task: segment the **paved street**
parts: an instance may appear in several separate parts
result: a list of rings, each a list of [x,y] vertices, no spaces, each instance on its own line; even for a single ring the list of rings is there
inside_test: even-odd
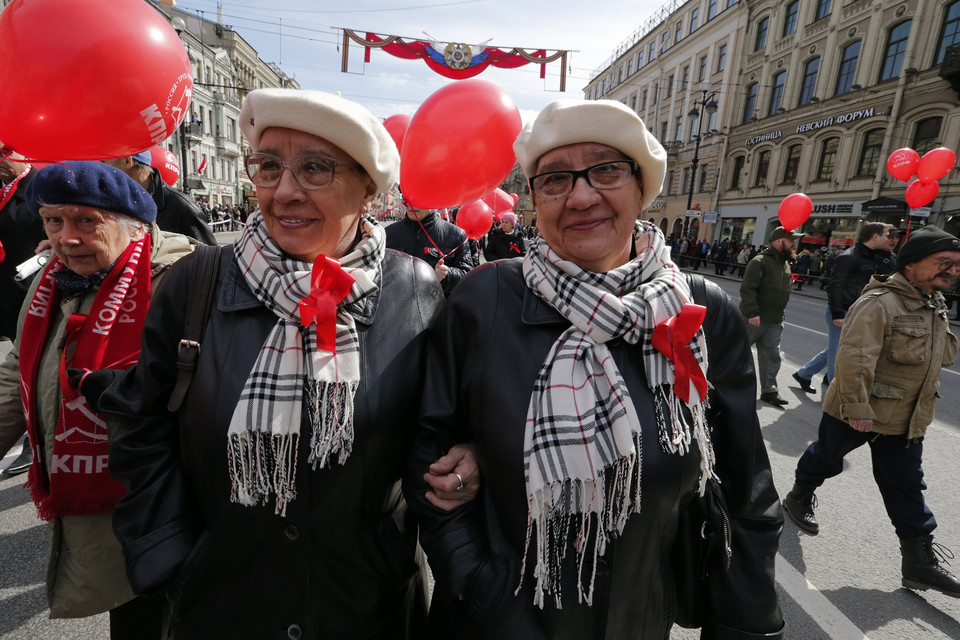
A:
[[[900,588],[900,560],[898,544],[873,480],[866,446],[848,457],[845,472],[818,491],[821,534],[815,537],[804,535],[789,520],[785,526],[777,568],[782,604],[791,639],[814,640],[915,640],[960,639],[960,601],[931,592],[920,594]],[[0,638],[66,638],[81,640],[107,637],[106,615],[82,620],[51,621],[46,618],[43,581],[47,532],[36,516],[20,477],[0,481],[0,618]],[[816,433],[822,390],[817,376],[818,394],[811,396],[802,392],[789,375],[826,344],[823,314],[824,295],[816,286],[807,286],[789,302],[783,341],[784,363],[779,375],[780,394],[791,403],[784,411],[762,403],[757,405],[777,487],[783,495],[792,486],[795,462]],[[956,462],[960,457],[960,365],[955,364],[943,373],[936,420],[929,430],[925,448],[926,497],[940,524],[936,539],[960,555],[960,504],[954,491]],[[739,281],[731,277],[715,278],[712,269],[700,271],[716,281],[737,301]],[[673,640],[693,640],[698,632],[676,629]],[[0,357],[6,353],[9,343],[0,343]],[[960,574],[960,560],[950,568]],[[230,241],[226,234],[218,234],[222,242]]]

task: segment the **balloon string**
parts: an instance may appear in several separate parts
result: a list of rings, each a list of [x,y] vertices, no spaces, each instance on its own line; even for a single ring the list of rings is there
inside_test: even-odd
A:
[[[448,254],[444,254],[443,252],[435,242],[423,225],[418,215],[416,218],[419,226],[433,246],[440,255],[442,260],[446,258]],[[412,204],[405,198],[402,201],[405,207],[414,208]],[[431,215],[437,215],[435,212]]]

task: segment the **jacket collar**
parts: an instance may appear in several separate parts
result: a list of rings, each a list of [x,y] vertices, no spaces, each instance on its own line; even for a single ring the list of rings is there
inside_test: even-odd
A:
[[[936,292],[928,297],[914,285],[900,272],[896,272],[889,274],[874,274],[868,284],[864,289],[863,293],[882,288],[893,291],[899,295],[904,305],[910,312],[925,307],[930,307],[932,303],[938,307],[942,305],[941,299],[942,295],[938,296]]]
[[[263,306],[260,300],[256,297],[243,277],[236,259],[229,259],[226,272],[221,280],[220,292],[218,302],[218,310],[225,312],[232,312],[252,309]],[[378,275],[377,290],[367,297],[348,306],[348,310],[359,324],[372,325],[375,317],[383,282],[383,270],[387,268],[385,259],[383,267]]]
[[[565,318],[554,308],[548,304],[528,287],[524,284],[523,300],[521,314],[521,321],[528,325],[569,324],[569,321]]]

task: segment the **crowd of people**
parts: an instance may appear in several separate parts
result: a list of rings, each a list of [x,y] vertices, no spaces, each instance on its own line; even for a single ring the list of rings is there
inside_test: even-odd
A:
[[[398,187],[400,154],[382,123],[358,103],[315,90],[261,89],[248,93],[239,118],[250,152],[243,165],[258,194],[258,208],[208,208],[166,188],[140,157],[54,164],[37,171],[13,154],[0,161],[2,191],[0,237],[9,263],[37,250],[52,252],[36,277],[4,298],[3,335],[14,342],[0,369],[0,454],[12,450],[26,433],[27,488],[51,535],[46,587],[51,617],[81,617],[109,611],[111,638],[512,638],[527,640],[667,638],[678,621],[718,640],[786,637],[773,568],[786,513],[804,532],[817,534],[815,490],[842,470],[843,456],[864,443],[872,447],[877,481],[903,551],[903,586],[960,596],[960,582],[937,560],[933,514],[923,501],[922,442],[933,413],[939,370],[953,362],[959,345],[947,322],[945,297],[960,272],[960,240],[932,226],[914,233],[892,258],[888,225],[863,223],[855,246],[826,261],[819,251],[794,252],[800,235],[778,226],[759,245],[666,236],[641,213],[661,193],[667,153],[633,110],[615,101],[555,100],[524,126],[513,146],[536,208],[536,224],[526,228],[514,212],[503,213],[485,238],[472,239],[445,213],[404,204],[401,217],[386,226],[374,214],[375,198]],[[803,279],[829,272],[827,388],[818,438],[798,461],[795,485],[782,500],[775,488],[757,410],[759,400],[782,408],[777,381],[786,304]],[[695,273],[705,263],[742,277],[739,308],[717,285]],[[217,248],[207,223],[243,220],[234,242]],[[810,393],[813,362],[793,376]]]

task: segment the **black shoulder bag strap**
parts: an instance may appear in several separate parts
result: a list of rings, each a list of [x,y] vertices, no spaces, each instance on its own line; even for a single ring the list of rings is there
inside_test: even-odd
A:
[[[178,345],[177,378],[167,406],[168,411],[177,412],[182,404],[193,377],[201,349],[201,343],[205,327],[215,301],[215,294],[220,262],[220,246],[199,245],[194,251],[191,274],[190,287],[183,330],[183,336]]]

